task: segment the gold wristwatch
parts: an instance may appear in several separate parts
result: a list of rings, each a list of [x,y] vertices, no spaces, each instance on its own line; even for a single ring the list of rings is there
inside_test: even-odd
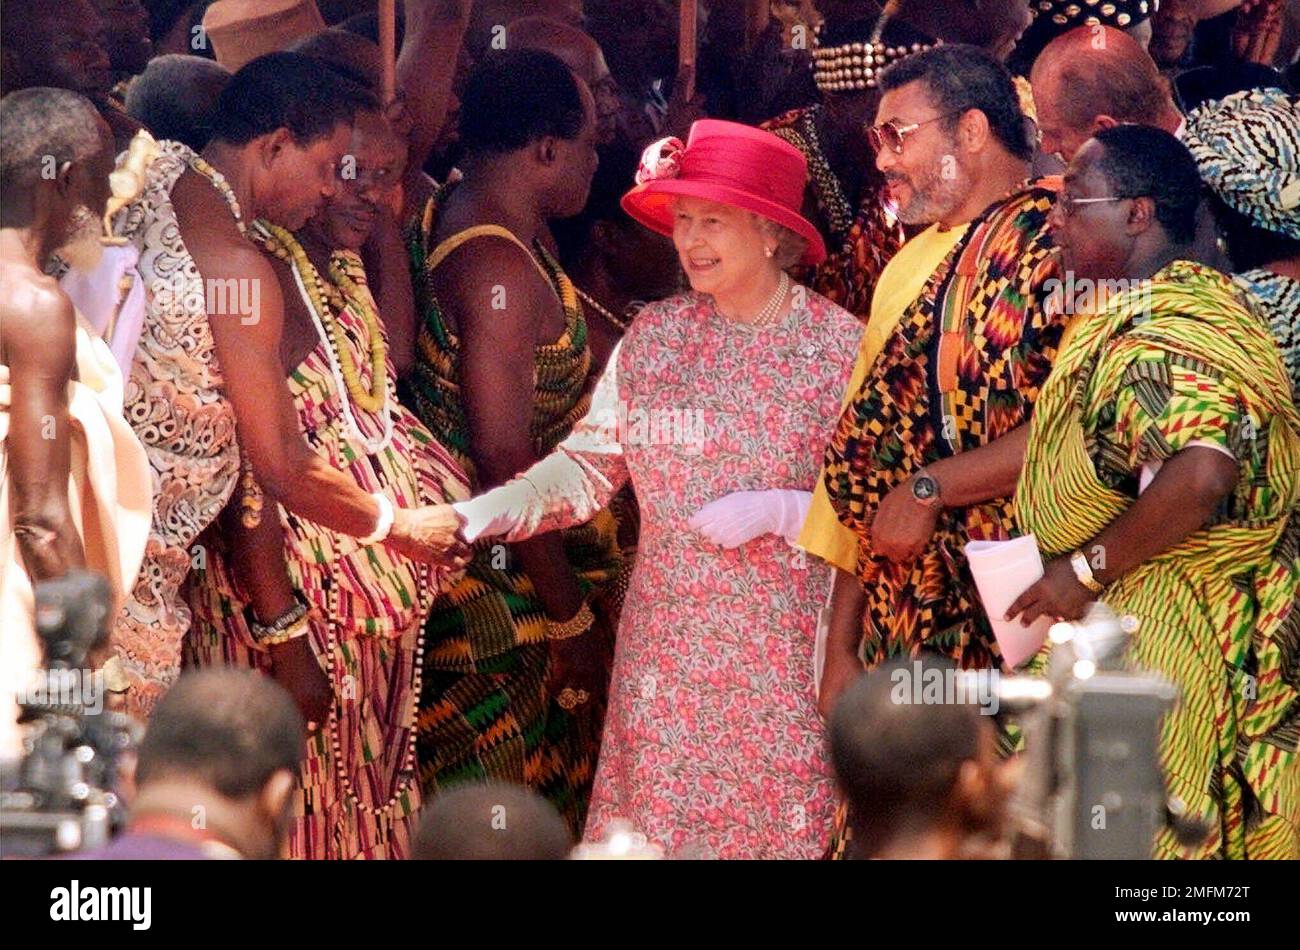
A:
[[[1092,593],[1097,594],[1102,592],[1104,587],[1095,577],[1085,555],[1080,549],[1076,549],[1070,556],[1070,562],[1075,575],[1079,582]]]

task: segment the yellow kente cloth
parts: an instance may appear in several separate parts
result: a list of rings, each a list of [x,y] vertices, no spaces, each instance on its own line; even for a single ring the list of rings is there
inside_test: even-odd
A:
[[[1205,526],[1113,582],[1101,597],[1118,612],[1138,620],[1127,658],[1133,668],[1156,671],[1178,686],[1182,699],[1162,724],[1161,761],[1169,790],[1212,829],[1208,840],[1192,849],[1180,847],[1166,830],[1155,841],[1156,857],[1300,858],[1300,700],[1296,691],[1300,678],[1300,420],[1277,346],[1263,320],[1249,310],[1227,277],[1203,265],[1178,260],[1155,275],[1149,286],[1117,295],[1098,315],[1082,318],[1068,348],[1062,352],[1036,404],[1026,458],[1016,495],[1018,522],[1033,534],[1047,557],[1088,546],[1098,533],[1135,502],[1142,465],[1162,462],[1196,441],[1226,448],[1240,464],[1236,487]]]
[[[863,336],[858,357],[845,392],[844,403],[857,392],[907,307],[920,295],[930,277],[965,233],[967,226],[962,225],[945,230],[934,224],[910,240],[897,252],[884,269],[872,297],[870,318]],[[797,543],[812,554],[848,572],[855,572],[858,555],[858,540],[856,534],[839,520],[827,497],[824,471],[818,476],[811,505]]]

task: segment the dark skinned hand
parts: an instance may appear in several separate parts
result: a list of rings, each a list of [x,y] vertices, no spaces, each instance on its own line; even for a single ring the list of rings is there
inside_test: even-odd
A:
[[[290,693],[307,723],[315,723],[317,728],[323,727],[328,719],[334,699],[333,692],[329,679],[315,655],[307,636],[302,636],[280,645],[270,647],[273,678]]]
[[[604,644],[608,642],[608,623],[594,602],[590,607],[597,620],[585,634],[566,639],[549,641],[550,655],[550,666],[548,680],[548,693],[554,699],[566,688],[586,691],[592,701],[604,696],[608,683],[608,656]]]
[[[1082,618],[1087,606],[1097,597],[1077,579],[1068,557],[1058,557],[1048,562],[1043,577],[1019,596],[1006,611],[1005,619],[1012,620],[1019,616],[1022,626],[1028,626],[1041,616],[1067,621],[1074,621]]]
[[[923,506],[913,498],[910,479],[891,490],[882,501],[870,525],[871,552],[897,563],[911,562],[923,552],[933,538],[940,508]]]

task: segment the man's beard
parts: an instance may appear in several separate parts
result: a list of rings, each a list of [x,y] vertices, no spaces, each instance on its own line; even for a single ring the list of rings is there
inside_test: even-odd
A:
[[[65,242],[56,253],[72,268],[84,274],[94,271],[102,259],[103,247],[101,240],[103,233],[102,222],[86,206],[81,206],[74,212],[70,222]]]
[[[897,217],[905,225],[929,225],[941,220],[961,206],[970,191],[970,181],[964,170],[952,156],[951,166],[953,173],[946,177],[942,171],[946,163],[941,161],[937,170],[923,180],[908,180],[913,192],[908,205],[897,208]]]

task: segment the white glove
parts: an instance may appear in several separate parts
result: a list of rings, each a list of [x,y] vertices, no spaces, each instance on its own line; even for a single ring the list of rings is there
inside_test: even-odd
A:
[[[779,489],[734,492],[705,505],[688,522],[689,526],[712,542],[726,548],[735,548],[762,535],[771,533],[780,535],[793,545],[796,541],[810,506],[812,495],[806,491]]]
[[[536,506],[537,492],[530,483],[522,479],[516,479],[477,497],[453,504],[453,508],[464,520],[460,535],[471,545],[481,537],[494,537],[509,533],[512,528],[527,522],[529,509]]]

